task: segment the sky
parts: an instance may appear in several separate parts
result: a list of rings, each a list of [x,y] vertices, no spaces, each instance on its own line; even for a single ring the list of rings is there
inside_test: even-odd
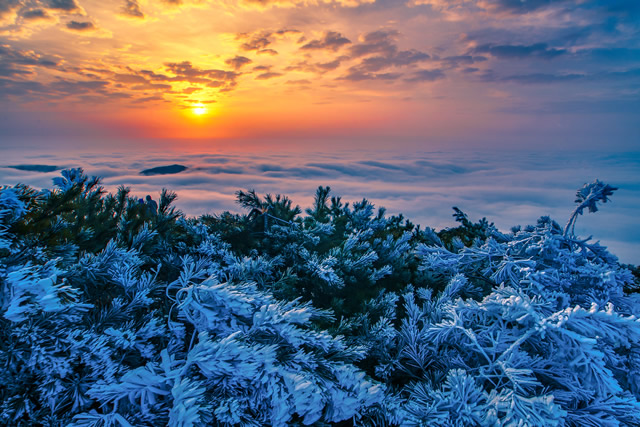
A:
[[[633,150],[640,146],[640,2],[634,0],[120,0],[0,0],[0,142],[5,148],[28,141],[68,141],[97,146],[111,140],[162,140],[193,139],[207,141],[209,148],[251,149],[251,143],[263,142],[268,148],[277,141],[312,148],[328,142],[383,149],[500,148],[541,148],[573,150]]]
[[[640,200],[640,0],[0,0],[0,185],[28,184],[38,188],[51,188],[51,180],[65,167],[83,167],[88,174],[100,176],[109,191],[126,184],[136,195],[157,194],[164,186],[179,193],[178,207],[190,215],[240,209],[234,202],[235,190],[255,188],[259,193],[286,194],[303,207],[309,206],[318,185],[329,185],[348,202],[365,197],[394,214],[402,212],[414,222],[437,229],[454,225],[451,206],[459,206],[473,221],[485,216],[506,232],[512,226],[530,224],[543,214],[565,223],[577,188],[597,178],[619,188],[609,207],[579,220],[577,233],[602,241],[624,261],[640,264],[640,235],[636,226]],[[141,170],[178,163],[188,168],[177,175],[141,176]],[[50,165],[51,172],[19,170],[12,165]]]

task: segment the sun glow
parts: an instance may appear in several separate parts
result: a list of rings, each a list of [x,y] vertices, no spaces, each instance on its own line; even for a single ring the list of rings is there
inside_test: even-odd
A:
[[[191,111],[194,115],[199,116],[205,115],[208,111],[207,107],[205,105],[201,104],[195,104],[191,109]]]

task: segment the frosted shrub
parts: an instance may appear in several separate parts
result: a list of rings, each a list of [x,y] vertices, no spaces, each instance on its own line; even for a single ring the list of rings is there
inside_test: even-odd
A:
[[[423,261],[422,269],[437,271],[452,278],[448,286],[436,299],[426,296],[419,305],[412,293],[405,295],[406,316],[401,329],[399,364],[401,368],[422,379],[407,388],[408,403],[404,408],[404,422],[408,424],[468,424],[457,419],[463,413],[472,424],[593,425],[635,425],[640,423],[637,359],[640,337],[640,323],[637,319],[637,296],[626,296],[623,290],[633,279],[629,271],[620,267],[601,246],[564,235],[556,223],[544,218],[537,225],[516,233],[501,244],[491,238],[454,252],[441,247],[418,246],[417,252]],[[481,299],[460,298],[460,291],[466,286],[466,276],[487,278],[496,282]]]
[[[270,425],[393,425],[456,426],[489,425],[599,426],[640,425],[640,306],[636,279],[605,247],[574,235],[575,220],[586,210],[593,213],[616,189],[597,180],[577,192],[576,207],[564,228],[548,217],[504,235],[485,219],[473,224],[461,210],[454,209],[459,226],[443,230],[419,229],[400,215],[388,217],[365,199],[350,206],[321,186],[305,218],[286,196],[258,196],[254,191],[238,192],[238,200],[248,213],[187,218],[170,205],[178,195],[163,189],[153,214],[123,187],[108,195],[97,180],[76,169],[64,171],[52,190],[38,191],[22,186],[0,188],[0,402],[1,425],[137,426]]]

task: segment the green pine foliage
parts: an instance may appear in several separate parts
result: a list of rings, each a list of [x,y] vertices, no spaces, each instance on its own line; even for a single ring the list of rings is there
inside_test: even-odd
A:
[[[389,216],[366,200],[346,204],[327,187],[319,187],[312,206],[304,211],[284,195],[259,195],[253,190],[236,192],[243,212],[188,218],[173,206],[178,195],[163,189],[156,206],[138,201],[125,186],[108,195],[97,180],[76,169],[63,171],[51,190],[39,191],[23,185],[0,189],[0,425],[104,426],[293,425],[640,425],[640,311],[637,267],[621,265],[603,246],[574,235],[574,224],[585,208],[592,213],[617,189],[597,181],[579,190],[576,207],[564,228],[545,216],[537,224],[502,233],[484,218],[475,224],[460,209],[453,209],[460,226],[439,231],[416,226],[401,215]]]

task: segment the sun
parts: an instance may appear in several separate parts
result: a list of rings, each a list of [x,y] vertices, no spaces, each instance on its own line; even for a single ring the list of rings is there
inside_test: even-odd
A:
[[[208,111],[208,109],[202,104],[195,104],[191,109],[192,113],[197,116],[201,116],[207,113]]]

